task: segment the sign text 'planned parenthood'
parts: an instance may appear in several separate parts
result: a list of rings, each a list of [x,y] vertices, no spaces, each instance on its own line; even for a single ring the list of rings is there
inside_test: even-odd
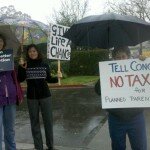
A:
[[[49,37],[48,46],[48,57],[49,59],[66,60],[70,60],[70,56],[71,50],[69,42],[69,40],[63,37],[63,34],[70,28],[68,27],[55,24],[51,24],[50,27]]]
[[[142,61],[138,59],[127,60],[115,61],[101,62],[99,63],[100,71],[101,88],[102,100],[102,107],[105,108],[122,108],[143,107],[150,107],[150,58],[148,58],[144,61]]]

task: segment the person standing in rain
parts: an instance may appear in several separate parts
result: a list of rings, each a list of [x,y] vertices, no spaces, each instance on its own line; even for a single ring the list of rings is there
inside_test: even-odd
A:
[[[147,139],[146,132],[145,121],[142,108],[119,108],[115,109],[107,109],[108,113],[108,117],[109,133],[110,134],[112,150],[125,150],[126,148],[126,135],[128,135],[131,147],[132,150],[147,150]],[[122,47],[114,48],[114,50],[112,52],[112,56],[114,60],[120,60],[129,59],[131,55],[130,52],[129,48],[125,46],[126,47]],[[99,79],[95,85],[95,89],[96,93],[100,95],[100,82]]]
[[[26,56],[26,58],[27,62],[22,61],[21,63],[20,61],[20,66],[18,68],[18,75],[19,79],[21,82],[25,80],[27,81],[27,101],[30,119],[31,125],[31,129],[34,142],[35,149],[39,150],[43,150],[43,143],[40,125],[39,113],[41,109],[41,112],[45,129],[46,143],[48,150],[54,150],[53,141],[53,125],[52,110],[51,95],[47,82],[50,83],[57,83],[59,78],[55,77],[51,77],[49,65],[43,62],[42,56],[38,48],[35,44],[32,44],[27,47]]]
[[[17,78],[14,70],[9,70],[11,71],[1,71],[0,74],[0,150],[2,150],[2,126],[3,126],[5,149],[8,150],[16,150],[15,135],[15,123],[16,111],[16,107],[18,90],[17,86],[18,88]],[[7,42],[4,36],[0,34],[0,51],[5,51],[5,47]]]

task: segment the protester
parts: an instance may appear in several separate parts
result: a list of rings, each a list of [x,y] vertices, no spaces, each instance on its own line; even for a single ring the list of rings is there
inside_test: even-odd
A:
[[[125,150],[126,148],[126,135],[128,135],[132,150],[147,150],[147,143],[146,132],[145,121],[142,108],[118,108],[114,109],[107,109],[108,113],[109,135],[110,134],[112,150]],[[112,55],[113,59],[118,60],[120,60],[129,59],[131,54],[130,55],[130,51],[128,47],[117,47],[119,48],[115,48],[112,52]],[[101,94],[100,89],[100,81],[98,80],[95,86],[95,89],[96,93],[100,95]]]
[[[20,81],[24,81],[26,78],[27,84],[27,101],[29,113],[30,117],[32,134],[34,142],[35,149],[39,150],[43,150],[43,143],[40,126],[39,112],[41,111],[42,116],[45,130],[46,142],[46,144],[48,148],[48,150],[53,150],[53,125],[52,110],[52,106],[50,96],[51,96],[47,82],[50,83],[54,83],[58,82],[58,78],[56,77],[51,77],[50,70],[48,64],[44,63],[40,52],[36,45],[32,44],[27,47],[26,57],[26,61],[28,62],[22,61],[21,60],[20,65],[18,68],[18,76],[20,80]]]
[[[16,72],[14,70],[8,71],[7,72],[7,68],[5,71],[1,71],[0,74],[0,150],[2,150],[2,126],[3,124],[4,133],[4,137],[5,149],[8,150],[16,150],[15,135],[15,131],[14,126],[15,128],[16,107],[16,103],[18,103],[18,92],[22,93],[20,92],[22,91],[18,91],[20,87],[20,86],[17,80]],[[7,42],[4,36],[0,34],[0,51],[5,51],[5,47]],[[22,98],[23,98],[22,96],[24,95],[21,95]]]

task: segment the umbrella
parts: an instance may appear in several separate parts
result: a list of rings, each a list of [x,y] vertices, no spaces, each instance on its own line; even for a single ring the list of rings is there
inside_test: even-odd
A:
[[[18,49],[18,48],[20,44],[18,40],[15,35],[10,28],[10,26],[8,25],[0,25],[0,34],[2,34],[6,39],[6,49],[7,49],[11,48],[15,50]]]
[[[63,36],[71,40],[75,45],[80,46],[85,46],[102,48],[107,49],[116,46],[134,46],[142,42],[146,41],[150,39],[150,24],[145,21],[133,16],[125,15],[121,15],[113,13],[105,13],[107,14],[89,16],[82,19],[73,25],[71,27]]]
[[[2,25],[8,26],[9,25],[11,29],[11,32],[15,34],[16,37],[20,43],[22,47],[22,51],[23,49],[23,45],[27,45],[32,43],[37,44],[42,43],[46,43],[47,41],[47,34],[48,26],[43,23],[39,21],[34,20],[27,18],[26,19],[20,18],[3,17],[1,17],[0,20],[0,29]],[[13,41],[13,36],[12,39]]]

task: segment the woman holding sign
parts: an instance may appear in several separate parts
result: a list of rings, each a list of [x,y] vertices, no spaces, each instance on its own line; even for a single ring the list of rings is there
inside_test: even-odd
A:
[[[126,148],[126,135],[128,135],[130,143],[132,150],[147,150],[147,141],[146,134],[145,121],[143,113],[143,109],[139,108],[126,108],[120,109],[117,108],[113,109],[107,109],[108,113],[108,118],[109,130],[111,141],[112,150],[125,150]],[[120,60],[129,59],[130,57],[130,51],[128,47],[122,47],[118,48],[115,48],[112,52],[112,56],[114,60]],[[95,90],[100,96],[100,81],[98,81],[95,86]]]
[[[14,129],[15,125],[16,107],[17,100],[18,96],[18,86],[19,86],[14,69],[13,67],[12,67],[8,69],[5,67],[1,69],[0,74],[0,150],[2,150],[2,126],[3,124],[4,133],[4,137],[5,149],[8,150],[16,150],[15,135],[15,131]],[[0,52],[4,53],[5,52],[9,50],[5,50],[6,42],[7,42],[4,36],[2,35],[0,35]],[[0,60],[2,62],[4,62],[4,60],[8,61],[8,57],[7,59],[1,55]],[[6,56],[5,53],[3,56]],[[8,54],[11,55],[13,54]]]
[[[27,61],[27,62],[21,61],[18,70],[18,74],[20,81],[24,81],[26,78],[27,84],[27,101],[29,112],[30,117],[32,134],[34,142],[35,149],[39,150],[43,150],[43,143],[40,126],[39,112],[41,111],[42,116],[45,130],[46,142],[48,149],[49,150],[53,150],[53,136],[52,107],[50,96],[51,96],[47,82],[52,83],[57,83],[59,78],[55,77],[51,77],[50,73],[50,69],[48,65],[49,64],[44,63],[42,57],[42,56],[36,45],[32,44],[27,47],[26,57]]]

